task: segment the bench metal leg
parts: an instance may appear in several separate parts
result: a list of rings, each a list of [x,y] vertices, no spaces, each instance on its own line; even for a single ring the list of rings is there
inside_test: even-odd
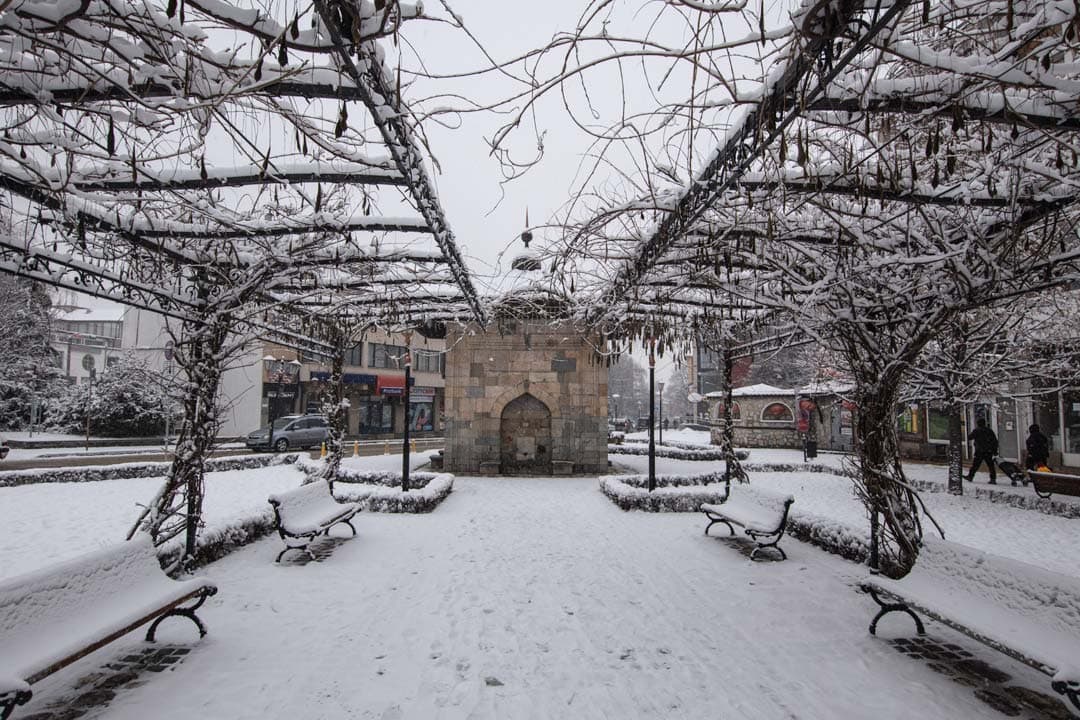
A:
[[[32,696],[32,691],[28,690],[19,690],[13,692],[0,695],[0,720],[7,720],[14,711],[17,705],[23,705],[29,702]]]
[[[906,612],[915,622],[918,635],[925,635],[925,628],[923,622],[915,612],[906,604],[902,602],[888,603],[890,602],[884,602],[872,586],[862,585],[861,588],[869,593],[873,599],[881,608],[872,620],[869,627],[869,633],[876,636],[876,628],[877,624],[882,617],[891,612]]]
[[[189,619],[196,624],[201,638],[207,634],[207,630],[205,626],[195,613],[204,603],[208,597],[216,593],[216,588],[211,589],[207,587],[194,605],[185,607],[179,607],[173,608],[159,617],[152,623],[148,629],[146,637],[146,641],[151,642],[155,641],[156,630],[159,624],[167,618],[175,616],[181,616]]]
[[[747,534],[753,538],[757,544],[757,547],[750,553],[750,559],[753,560],[758,552],[762,550],[769,549],[774,550],[780,554],[782,560],[787,560],[786,554],[778,544],[780,539],[778,536],[772,543],[762,543],[758,536],[748,531]]]
[[[710,521],[709,525],[705,529],[704,534],[708,535],[712,526],[718,523],[722,523],[728,527],[731,535],[735,535],[734,527],[724,518],[707,515],[707,517]]]
[[[321,534],[325,536],[329,537],[329,533],[330,529],[338,524],[345,524],[350,527],[352,531],[352,535],[354,538],[357,534],[356,528],[352,524],[350,519],[341,520],[327,527],[323,530]]]
[[[1053,681],[1051,684],[1053,689],[1060,694],[1065,695],[1069,700],[1077,711],[1080,711],[1080,683],[1072,683],[1061,681]]]

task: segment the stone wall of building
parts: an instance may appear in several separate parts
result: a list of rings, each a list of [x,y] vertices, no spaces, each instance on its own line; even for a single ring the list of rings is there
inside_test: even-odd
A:
[[[795,398],[791,396],[743,396],[733,398],[739,405],[739,419],[734,422],[734,442],[737,447],[756,448],[802,448],[803,443],[801,435],[797,432],[794,419],[796,410]],[[789,422],[762,421],[762,411],[768,406],[775,403],[782,403],[791,411],[793,419]]]
[[[460,337],[449,338],[446,372],[446,445],[443,465],[448,472],[498,474],[501,455],[505,451],[507,438],[501,436],[503,412],[508,404],[527,393],[550,409],[550,467],[553,474],[589,474],[607,471],[607,366],[595,356],[596,339],[588,340],[571,324],[537,320],[520,320],[490,327],[486,332],[470,325]]]

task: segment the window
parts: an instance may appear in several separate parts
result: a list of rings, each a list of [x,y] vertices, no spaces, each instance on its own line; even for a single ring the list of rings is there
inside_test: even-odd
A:
[[[106,359],[106,369],[113,367],[121,362],[121,357],[114,355],[109,355]]]
[[[922,431],[921,410],[918,405],[905,405],[898,416],[898,431],[902,433],[919,435]]]
[[[433,428],[433,403],[426,403],[410,402],[410,406],[409,421],[411,430],[418,431],[431,431]]]
[[[84,370],[89,371],[95,369],[96,361],[93,355],[86,354],[82,358],[81,364]]]
[[[794,416],[791,408],[782,403],[776,402],[768,405],[762,410],[761,419],[766,422],[794,422]]]
[[[380,344],[376,343],[369,343],[369,367],[376,368],[391,368],[396,369],[403,366],[404,358],[407,352],[406,348],[402,346]]]
[[[379,401],[365,401],[360,403],[359,414],[359,430],[361,434],[392,433],[393,423],[393,409],[390,404]]]
[[[928,439],[932,442],[948,442],[949,438],[949,417],[947,413],[944,409],[930,407],[927,412],[927,423]]]
[[[733,402],[731,409],[731,420],[737,420],[741,419],[741,409],[738,402]],[[716,420],[722,420],[724,416],[725,404],[721,401],[716,408]]]
[[[362,351],[363,343],[357,343],[356,345],[346,351],[344,358],[344,364],[348,366],[363,366],[363,355]]]
[[[422,350],[417,350],[413,352],[413,368],[415,372],[441,373],[441,368],[442,354],[437,352]]]

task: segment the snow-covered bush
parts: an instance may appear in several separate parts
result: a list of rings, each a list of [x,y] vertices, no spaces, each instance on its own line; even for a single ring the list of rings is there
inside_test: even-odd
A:
[[[708,449],[687,444],[682,444],[678,446],[666,445],[655,447],[655,456],[683,460],[718,461],[724,460],[721,449]],[[639,443],[628,443],[624,444],[608,444],[608,454],[637,455],[641,456],[648,455],[648,445]],[[746,460],[749,456],[749,451],[738,450],[735,456],[740,460]]]
[[[169,395],[168,385],[159,374],[149,369],[146,361],[129,354],[107,369],[94,382],[70,386],[66,394],[52,399],[47,410],[48,426],[59,432],[78,432],[86,429],[86,418],[89,413],[91,431],[95,434],[111,437],[131,437],[159,433],[164,429],[166,414],[174,403]]]
[[[601,477],[599,481],[601,491],[623,510],[640,510],[648,512],[697,512],[702,503],[718,503],[725,499],[725,486],[722,473],[708,473],[703,475],[689,476],[665,475],[656,477],[656,489],[650,493],[646,488],[648,477],[643,475],[609,476]]]
[[[41,483],[85,482],[147,477],[162,477],[169,471],[170,462],[137,462],[112,465],[22,470],[0,472],[0,487],[25,485]],[[295,463],[297,454],[280,455],[270,454],[261,454],[232,457],[212,458],[206,461],[205,472],[217,472],[248,469]]]
[[[448,473],[410,472],[410,491],[401,492],[401,473],[387,471],[365,471],[339,466],[333,487],[334,496],[342,501],[359,502],[365,511],[388,513],[430,513],[452,490],[454,475]],[[305,483],[322,479],[324,461],[303,458],[296,464],[306,475]]]
[[[359,502],[365,511],[387,513],[427,513],[435,509],[449,494],[452,490],[454,475],[447,473],[410,473],[411,488],[408,493],[400,491],[400,475],[396,479],[396,484],[388,484],[380,479],[365,480],[361,478],[365,473],[347,472],[339,475],[334,487],[335,496],[343,501]],[[347,475],[352,475],[352,479],[346,479]],[[380,473],[372,475],[384,475]]]

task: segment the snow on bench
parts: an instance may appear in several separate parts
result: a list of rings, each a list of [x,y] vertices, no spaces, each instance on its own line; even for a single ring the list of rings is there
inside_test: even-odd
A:
[[[868,627],[873,635],[882,617],[891,612],[905,612],[914,619],[918,634],[924,634],[925,630],[916,610],[990,647],[1051,676],[1053,690],[1066,696],[1076,709],[1080,711],[1080,579],[1058,574],[1015,560],[995,556],[958,544],[932,538],[927,540],[914,570],[900,581],[873,574],[860,583],[861,588],[869,592],[881,608]],[[890,596],[897,602],[883,602],[878,593]]]
[[[786,553],[777,545],[785,532],[790,507],[794,501],[793,496],[788,495],[781,511],[770,509],[747,501],[728,499],[719,504],[703,503],[700,507],[710,521],[705,530],[706,536],[713,524],[722,523],[728,526],[731,535],[736,534],[733,525],[743,526],[746,534],[756,542],[757,546],[751,553],[752,560],[761,549],[770,548],[776,550],[782,559],[786,559]],[[771,538],[771,542],[761,541]]]
[[[311,559],[315,559],[308,546],[319,534],[328,535],[331,526],[343,523],[349,526],[355,537],[357,531],[350,521],[361,508],[360,503],[342,503],[333,498],[331,485],[325,480],[318,480],[295,489],[271,495],[268,500],[274,509],[278,531],[286,546],[276,558],[276,563],[290,550],[305,550]]]
[[[158,625],[164,618],[179,615],[193,620],[202,637],[207,629],[194,613],[210,595],[216,594],[217,586],[202,577],[176,581],[163,573],[150,537],[142,537],[0,582],[0,719],[9,717],[16,705],[25,704],[32,697],[31,685],[152,620],[145,639],[152,642]],[[192,605],[179,607],[190,600]]]

